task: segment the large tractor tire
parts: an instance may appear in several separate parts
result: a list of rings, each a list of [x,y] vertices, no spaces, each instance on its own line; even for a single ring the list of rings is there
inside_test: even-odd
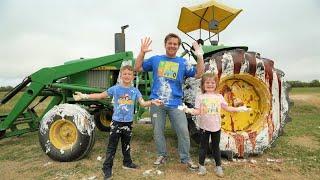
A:
[[[96,126],[100,131],[109,132],[110,130],[110,124],[112,120],[112,116],[113,112],[112,110],[102,109],[104,110],[98,110],[98,111],[94,113],[94,121]]]
[[[248,112],[232,113],[224,111],[221,112],[222,128],[221,134],[220,149],[228,154],[233,154],[237,157],[245,157],[251,154],[260,154],[273,143],[282,132],[285,125],[290,119],[288,115],[289,106],[288,91],[288,86],[284,79],[284,73],[274,68],[274,63],[272,60],[261,58],[258,53],[248,52],[242,49],[233,49],[219,52],[211,55],[205,58],[205,71],[215,73],[219,78],[219,83],[217,87],[217,91],[222,94],[230,106],[240,106],[245,105],[253,110]],[[185,93],[185,103],[194,105],[194,101],[197,94],[201,93],[200,88],[200,81],[191,78],[186,80]],[[190,117],[194,123],[197,127],[197,117]],[[191,137],[196,137],[197,135],[191,134]]]
[[[82,108],[78,105],[70,104],[61,104],[54,107],[49,111],[45,114],[40,124],[39,137],[39,141],[42,148],[45,153],[52,159],[57,161],[66,162],[71,161],[78,160],[84,157],[89,153],[93,146],[95,141],[95,125],[93,121],[92,117],[86,110]]]

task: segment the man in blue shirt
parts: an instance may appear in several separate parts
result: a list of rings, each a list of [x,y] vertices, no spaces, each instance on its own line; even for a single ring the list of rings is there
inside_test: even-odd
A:
[[[197,169],[197,166],[193,164],[189,154],[190,146],[190,140],[187,121],[185,113],[177,108],[178,106],[182,105],[182,101],[183,95],[182,86],[186,77],[193,77],[200,78],[204,71],[203,51],[196,41],[193,45],[197,59],[197,63],[196,68],[189,63],[184,58],[175,56],[181,43],[180,37],[175,34],[171,33],[165,37],[165,44],[166,54],[153,56],[143,62],[143,60],[146,53],[151,51],[150,46],[152,42],[150,38],[144,38],[141,42],[141,49],[139,54],[135,63],[135,70],[139,72],[142,71],[152,71],[153,75],[153,81],[150,98],[153,99],[160,99],[164,104],[164,106],[151,106],[150,113],[154,130],[154,138],[157,150],[158,157],[154,164],[159,165],[165,162],[167,155],[166,143],[164,133],[166,118],[168,114],[172,126],[175,130],[178,137],[178,146],[181,163],[187,164],[188,167],[192,170]]]

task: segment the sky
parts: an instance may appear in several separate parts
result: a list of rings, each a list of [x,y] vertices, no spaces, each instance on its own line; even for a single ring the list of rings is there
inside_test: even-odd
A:
[[[81,57],[88,58],[100,57],[114,53],[114,33],[121,31],[121,26],[129,24],[129,28],[125,30],[126,36],[126,51],[133,51],[135,58],[140,50],[140,39],[149,36],[153,41],[151,47],[153,51],[147,54],[146,58],[156,54],[164,54],[163,40],[166,34],[173,32],[181,36],[182,40],[190,44],[192,40],[177,29],[178,21],[181,7],[187,7],[207,1],[204,0],[92,0],[0,0],[0,86],[15,86],[28,76],[42,68],[60,65],[67,61],[77,59]],[[259,52],[262,57],[274,60],[276,68],[285,72],[285,80],[311,81],[316,79],[320,80],[320,0],[241,0],[218,0],[226,5],[243,10],[227,28],[227,29],[220,33],[220,43],[230,46],[248,46],[250,51]]]

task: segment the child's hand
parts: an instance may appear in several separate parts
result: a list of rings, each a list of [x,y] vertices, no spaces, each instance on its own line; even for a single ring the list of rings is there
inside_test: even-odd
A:
[[[246,106],[241,106],[237,108],[237,111],[240,112],[246,112],[251,111],[251,108],[247,108]]]
[[[194,115],[194,109],[192,108],[186,108],[185,107],[184,112],[189,114]]]
[[[155,99],[151,101],[152,103],[153,104],[157,106],[163,105],[163,101],[159,99]]]
[[[185,113],[192,114],[193,116],[194,112],[194,109],[193,108],[189,108],[184,104],[180,106],[178,106],[178,109],[185,112]]]
[[[79,101],[83,99],[89,99],[89,98],[88,94],[84,94],[80,92],[75,92],[73,95],[73,97],[75,101]]]

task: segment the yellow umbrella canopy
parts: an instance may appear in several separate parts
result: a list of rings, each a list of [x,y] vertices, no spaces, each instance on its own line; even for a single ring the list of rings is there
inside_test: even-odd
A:
[[[232,8],[217,2],[213,0],[202,4],[190,7],[183,7],[182,6],[178,25],[178,29],[185,33],[187,33],[199,29],[203,29],[217,34],[225,29],[231,22],[243,9],[238,9]]]

